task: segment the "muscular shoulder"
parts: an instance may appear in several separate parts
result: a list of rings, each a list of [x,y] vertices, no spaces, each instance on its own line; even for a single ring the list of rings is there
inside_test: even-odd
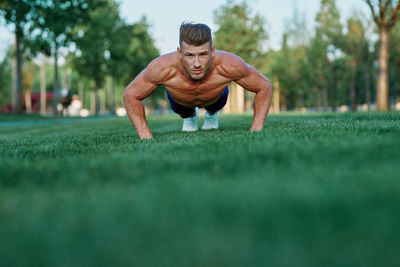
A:
[[[161,84],[175,75],[177,70],[176,66],[178,58],[176,52],[166,54],[159,57],[150,62],[148,66],[146,68],[144,72],[145,78],[150,81],[156,84]]]
[[[228,52],[224,51],[216,51],[216,65],[217,69],[220,74],[233,80],[238,80],[248,75],[249,71],[249,67],[245,61],[241,58],[238,56]]]

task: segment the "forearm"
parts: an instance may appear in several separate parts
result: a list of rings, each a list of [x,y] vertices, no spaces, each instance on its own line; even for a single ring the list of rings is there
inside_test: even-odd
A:
[[[254,111],[253,122],[250,129],[252,131],[259,131],[263,129],[266,118],[267,117],[271,102],[272,98],[272,87],[269,83],[266,90],[261,90],[257,92],[254,101]]]
[[[124,104],[128,115],[136,130],[138,134],[141,139],[149,139],[153,138],[153,137],[147,124],[144,107],[141,101],[137,99],[125,94],[123,100],[124,100]]]

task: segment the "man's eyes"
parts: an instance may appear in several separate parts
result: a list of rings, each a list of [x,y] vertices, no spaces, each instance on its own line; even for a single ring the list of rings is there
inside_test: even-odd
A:
[[[210,55],[207,53],[201,53],[199,56],[202,57]],[[192,54],[185,54],[186,57],[193,57],[196,55]]]

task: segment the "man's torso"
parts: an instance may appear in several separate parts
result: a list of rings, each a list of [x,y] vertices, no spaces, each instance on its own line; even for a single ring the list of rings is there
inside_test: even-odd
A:
[[[189,107],[205,107],[210,105],[217,101],[220,96],[224,91],[226,87],[233,79],[227,75],[226,75],[222,67],[221,51],[216,51],[212,66],[209,71],[208,75],[203,79],[199,81],[193,81],[185,75],[177,53],[173,53],[165,55],[166,58],[160,60],[168,62],[170,70],[161,84],[165,86],[174,100],[179,104]]]

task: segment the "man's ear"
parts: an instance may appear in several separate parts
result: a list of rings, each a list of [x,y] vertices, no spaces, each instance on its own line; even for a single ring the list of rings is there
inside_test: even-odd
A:
[[[182,53],[180,47],[177,47],[177,50],[178,54],[180,60],[182,56]]]
[[[211,49],[212,56],[214,56],[215,52],[215,46],[213,45]]]

